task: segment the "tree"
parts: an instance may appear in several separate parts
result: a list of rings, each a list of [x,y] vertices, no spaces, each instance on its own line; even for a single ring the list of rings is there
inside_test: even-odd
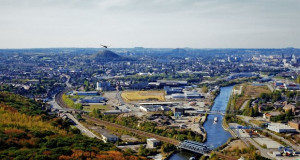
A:
[[[165,153],[168,152],[173,151],[177,148],[173,145],[168,143],[164,143],[161,147],[161,151]]]
[[[84,86],[86,92],[87,91],[89,90],[89,83],[86,79],[84,82]]]
[[[250,107],[249,110],[249,116],[252,117],[254,116],[254,111],[253,107]]]
[[[143,156],[145,156],[147,154],[147,150],[145,146],[144,145],[140,145],[139,149],[138,150],[138,155]]]
[[[286,111],[285,116],[285,121],[287,121],[291,119],[293,115],[292,110],[290,109]]]
[[[299,75],[296,80],[296,83],[300,84],[300,75]]]
[[[98,109],[94,108],[90,114],[92,114],[90,115],[96,118],[99,118],[99,116],[101,113],[100,109]]]
[[[202,90],[203,93],[207,93],[208,91],[208,87],[207,86],[203,86],[202,89]]]

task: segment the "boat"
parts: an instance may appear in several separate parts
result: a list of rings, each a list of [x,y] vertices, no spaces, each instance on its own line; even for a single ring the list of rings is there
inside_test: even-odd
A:
[[[218,119],[217,117],[214,117],[214,123],[217,123]]]

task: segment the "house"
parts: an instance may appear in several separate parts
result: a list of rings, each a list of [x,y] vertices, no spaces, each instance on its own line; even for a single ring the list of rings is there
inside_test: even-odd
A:
[[[276,101],[273,105],[276,109],[284,107],[284,104],[281,102]]]
[[[283,111],[284,109],[286,113],[288,110],[292,110],[293,114],[295,111],[295,105],[290,104],[286,104],[283,108]]]
[[[263,114],[263,118],[267,120],[268,121],[272,120],[271,119],[271,117],[280,115],[282,113],[278,112],[272,112],[268,113],[265,113]]]
[[[298,130],[300,129],[300,121],[298,120],[292,120],[294,121],[289,121],[288,124],[289,126]]]
[[[147,139],[147,147],[150,148],[154,148],[160,145],[161,144],[160,141],[159,141],[154,138],[151,138]]]
[[[296,129],[284,124],[280,123],[269,123],[267,129],[268,129],[275,132],[280,133],[291,133],[296,132]]]

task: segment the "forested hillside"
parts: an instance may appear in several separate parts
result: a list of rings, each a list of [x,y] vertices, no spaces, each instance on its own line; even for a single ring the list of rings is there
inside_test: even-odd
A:
[[[93,139],[82,135],[79,130],[70,126],[70,123],[59,118],[53,118],[46,115],[41,108],[42,104],[33,101],[17,95],[5,92],[0,92],[0,159],[18,159],[22,160],[31,159],[56,159],[115,159],[122,160],[131,159],[129,160],[146,159],[121,152],[112,144],[102,142],[97,139]]]

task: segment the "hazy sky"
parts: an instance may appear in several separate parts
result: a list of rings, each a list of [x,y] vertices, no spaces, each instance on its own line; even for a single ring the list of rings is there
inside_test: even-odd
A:
[[[138,46],[155,48],[159,47],[168,48],[188,47],[199,48],[270,48],[293,47],[300,48],[300,0],[0,0],[0,48],[74,47],[99,47],[100,43],[111,45],[115,48],[122,47],[133,47]]]

